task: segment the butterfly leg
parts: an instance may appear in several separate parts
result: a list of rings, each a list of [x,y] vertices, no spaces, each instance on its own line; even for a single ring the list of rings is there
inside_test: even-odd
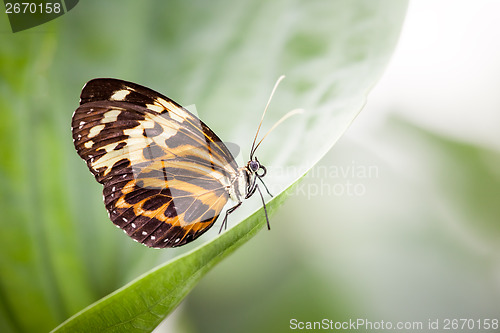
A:
[[[227,210],[223,221],[220,228],[219,233],[221,233],[224,226],[224,229],[227,229],[227,223],[228,215],[230,214],[239,207],[241,206],[242,202],[239,202],[239,203],[232,207]]]
[[[260,195],[262,201],[265,214],[266,218],[266,219],[268,230],[270,230],[270,225],[267,210],[265,202],[261,191],[257,184],[255,187],[258,191]]]
[[[267,210],[265,202],[261,191],[256,182],[254,182],[254,184],[252,188],[251,188],[249,192],[245,197],[245,198],[249,198],[250,197],[254,194],[257,189],[259,193],[262,201],[265,213],[268,230],[270,230],[270,225]],[[268,194],[270,194],[272,198],[272,196],[268,190]],[[267,188],[263,182],[265,188],[266,188],[267,191]],[[227,219],[227,215],[226,213],[226,217]]]
[[[264,182],[261,178],[262,177],[258,177],[258,178],[261,182],[266,190],[269,196],[270,195],[272,198],[273,196],[268,189]]]

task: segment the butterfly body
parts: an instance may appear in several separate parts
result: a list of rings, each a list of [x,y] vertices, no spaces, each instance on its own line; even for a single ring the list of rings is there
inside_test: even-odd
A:
[[[233,156],[226,146],[212,130],[193,114],[172,100],[150,89],[130,82],[114,79],[95,79],[88,82],[81,91],[80,105],[72,117],[72,129],[75,148],[99,183],[103,184],[103,197],[110,219],[130,237],[146,246],[158,248],[181,246],[199,237],[213,225],[230,198],[237,204],[227,210],[222,226],[227,224],[227,216],[258,189],[257,180],[265,175],[265,168],[252,156],[245,167],[238,167]]]
[[[231,185],[227,186],[228,196],[235,202],[241,202],[246,195],[249,182],[249,172],[246,167],[238,168],[238,171],[233,180]]]

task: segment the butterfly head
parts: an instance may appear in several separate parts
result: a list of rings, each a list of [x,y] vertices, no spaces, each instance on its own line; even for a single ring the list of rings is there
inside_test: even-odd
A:
[[[250,160],[247,164],[247,169],[251,175],[255,175],[260,178],[265,176],[267,172],[267,169],[261,164],[260,163],[256,157],[255,158],[254,160]]]
[[[259,180],[262,184],[268,193],[268,194],[272,196],[266,186],[262,179],[267,173],[266,167],[260,163],[255,156],[254,159],[250,160],[244,169],[245,169],[247,177],[246,176],[247,182],[246,180],[247,185],[245,198],[248,198],[254,194],[257,187],[257,181]]]

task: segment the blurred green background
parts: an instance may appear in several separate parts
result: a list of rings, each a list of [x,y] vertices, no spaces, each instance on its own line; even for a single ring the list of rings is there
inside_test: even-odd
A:
[[[413,321],[426,323],[430,320],[500,318],[499,224],[500,220],[500,121],[498,93],[499,25],[494,17],[500,5],[484,0],[473,3],[440,0],[412,2],[398,48],[386,73],[349,131],[306,177],[272,220],[272,232],[263,232],[208,274],[157,332],[289,332],[291,319],[306,321],[332,320]],[[269,115],[269,124],[298,102],[314,108],[314,103],[290,92],[313,91],[319,106],[336,98],[363,80],[365,73],[376,76],[382,65],[371,71],[349,70],[353,65],[373,56],[372,64],[385,62],[404,15],[404,2],[392,1],[313,2],[306,21],[293,20],[304,13],[296,2],[211,2],[193,2],[189,7],[180,2],[84,1],[63,17],[31,30],[12,35],[5,15],[0,16],[0,139],[1,232],[0,237],[0,332],[46,332],[71,315],[182,250],[153,251],[132,242],[108,222],[100,196],[101,188],[93,179],[72,146],[69,126],[82,84],[94,77],[117,77],[153,87],[184,104],[194,103],[205,121],[221,136],[242,144],[250,139],[273,82],[281,74],[287,74],[291,90],[284,84],[284,96],[277,96],[275,112]],[[277,151],[292,151],[293,135],[285,136],[291,125],[271,138],[265,154],[292,166],[301,159],[313,162],[329,147],[319,147],[316,155],[306,152],[283,158]],[[344,69],[345,83],[323,92],[321,87],[330,79],[320,58],[325,53],[332,56],[332,67]],[[360,38],[356,33],[378,19],[387,24],[377,38]],[[296,21],[310,28],[309,34],[283,43]],[[234,109],[240,110],[237,125],[225,121]],[[249,39],[255,47],[252,52],[238,54]],[[345,36],[357,36],[344,42],[358,47],[342,49]],[[359,75],[359,81],[349,81],[352,74]],[[305,73],[308,80],[293,79]],[[462,21],[475,22],[465,29]],[[270,39],[259,40],[263,33]],[[332,44],[323,44],[331,36]]]

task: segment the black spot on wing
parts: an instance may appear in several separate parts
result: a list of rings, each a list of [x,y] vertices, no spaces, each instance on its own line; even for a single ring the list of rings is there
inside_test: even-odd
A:
[[[129,137],[125,135],[122,132],[110,129],[106,129],[101,132],[99,136],[92,141],[96,142],[92,148],[95,152],[95,154],[100,154],[98,153],[106,154],[106,150],[102,148],[115,143],[118,145],[113,149],[118,151],[118,146],[122,145],[121,148],[127,143],[123,141]]]
[[[178,215],[177,210],[175,206],[173,201],[171,201],[167,207],[164,213],[164,216],[167,218],[173,218],[177,216]]]
[[[126,142],[123,141],[119,143],[114,149],[115,150],[119,150],[123,148],[127,145]]]
[[[163,133],[163,129],[161,125],[159,123],[155,123],[153,128],[148,128],[144,129],[143,134],[144,137],[152,138],[162,134]]]
[[[155,195],[145,201],[142,207],[144,210],[151,211],[155,211],[164,205],[168,204],[171,200],[171,198],[163,195]]]
[[[165,157],[165,151],[159,146],[155,143],[153,142],[143,149],[143,155],[145,159],[150,160],[157,159],[161,159],[164,155]]]
[[[195,147],[201,147],[197,149],[199,149],[203,147],[201,142],[195,139],[197,138],[190,135],[188,135],[180,130],[176,133],[176,134],[170,137],[165,140],[165,145],[170,148],[176,148],[180,146]]]

